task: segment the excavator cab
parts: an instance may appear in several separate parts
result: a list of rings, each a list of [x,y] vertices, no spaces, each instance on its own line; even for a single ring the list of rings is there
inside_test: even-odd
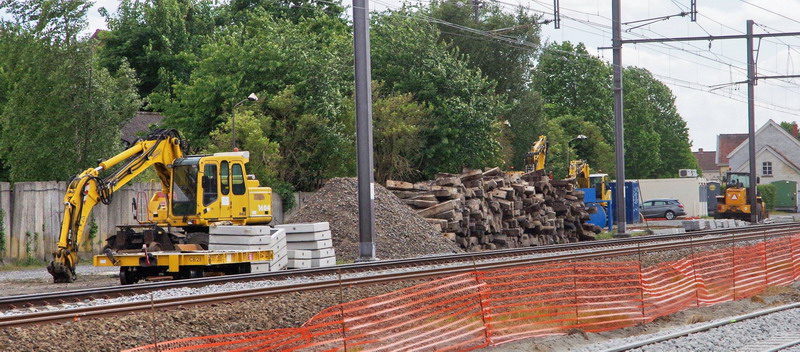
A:
[[[610,188],[608,184],[608,174],[602,173],[597,173],[595,174],[591,174],[589,178],[590,187],[595,189],[598,199],[603,200],[611,200],[611,193]]]
[[[752,212],[754,211],[759,214],[759,218],[763,219],[767,216],[765,207],[761,196],[756,194],[756,206],[753,208],[749,202],[750,182],[750,174],[746,172],[728,172],[723,179],[726,186],[723,194],[716,196],[717,200],[717,207],[714,218],[738,219],[750,221]]]

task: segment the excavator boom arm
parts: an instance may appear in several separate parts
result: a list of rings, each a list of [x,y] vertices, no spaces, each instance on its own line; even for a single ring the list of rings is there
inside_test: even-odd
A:
[[[532,146],[530,151],[526,154],[525,163],[525,172],[539,171],[544,170],[546,165],[546,161],[549,144],[546,136],[542,135],[543,136],[539,136],[539,140]]]

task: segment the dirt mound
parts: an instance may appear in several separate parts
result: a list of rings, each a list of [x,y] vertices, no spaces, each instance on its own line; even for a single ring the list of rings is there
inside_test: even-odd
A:
[[[395,259],[417,257],[426,255],[463,252],[454,242],[444,237],[422,218],[381,185],[375,184],[375,236],[376,254],[379,259]],[[338,261],[353,262],[359,255],[358,205],[357,192],[357,180],[353,178],[335,178],[328,181],[325,185],[306,201],[304,205],[288,219],[287,223],[321,222],[326,221],[330,223],[335,248]]]

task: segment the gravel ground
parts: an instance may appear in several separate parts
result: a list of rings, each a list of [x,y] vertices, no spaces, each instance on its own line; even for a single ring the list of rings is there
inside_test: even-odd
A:
[[[158,341],[164,341],[189,337],[293,327],[297,327],[323,309],[336,304],[382,294],[420,283],[414,282],[395,283],[331,290],[296,293],[232,302],[221,303],[208,306],[185,307],[169,310],[152,311],[105,318],[88,319],[65,323],[40,325],[25,327],[0,329],[0,351],[56,351],[71,350],[92,352],[97,351],[118,351]]]
[[[30,280],[48,279],[52,282],[52,276],[48,273],[46,268],[40,267],[30,267],[32,268],[27,268],[12,270],[0,270],[0,282],[7,281]],[[76,269],[76,272],[80,275],[97,275],[118,277],[119,269],[106,267],[96,267],[91,265],[79,264]]]
[[[739,350],[749,350],[748,346],[757,345],[761,342],[766,342],[777,337],[783,337],[794,334],[796,338],[800,338],[800,309],[792,309],[723,326],[703,332],[699,332],[691,335],[646,346],[631,351],[651,352],[672,351],[692,351],[723,352]],[[702,325],[704,324],[692,324],[679,329],[665,331],[655,336],[651,335],[640,336],[635,339],[630,338],[610,341],[602,346],[592,346],[592,351],[600,350],[655,337]],[[720,319],[708,323],[723,321],[727,319]]]
[[[409,207],[401,202],[398,198],[379,184],[375,184],[375,234],[376,254],[379,259],[397,259],[444,253],[462,253],[462,249],[452,241],[444,237]],[[306,202],[307,203],[288,219],[287,223],[320,222],[329,221],[338,261],[352,262],[357,258],[359,251],[357,180],[353,178],[335,178],[330,180]]]
[[[713,321],[754,312],[772,307],[796,302],[800,302],[800,281],[789,287],[770,287],[763,293],[748,299],[723,303],[708,307],[688,309],[671,315],[659,318],[650,323],[627,328],[597,333],[588,333],[574,332],[565,336],[553,336],[529,339],[481,349],[481,351],[496,352],[534,351],[539,352],[595,352],[656,336],[662,336],[692,326],[701,325]],[[655,349],[649,349],[645,351],[734,351],[738,348],[711,349],[702,347],[683,348],[676,344],[673,348]],[[793,320],[787,319],[783,323],[790,332],[800,332],[800,319],[795,316]],[[765,325],[766,331],[778,330],[785,331],[783,327],[772,329],[769,325]],[[760,331],[754,331],[746,336],[757,337]]]

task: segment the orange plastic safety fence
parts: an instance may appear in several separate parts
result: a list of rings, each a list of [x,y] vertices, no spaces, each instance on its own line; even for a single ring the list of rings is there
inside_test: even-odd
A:
[[[658,317],[671,314],[697,304],[698,292],[696,286],[696,277],[694,263],[690,257],[676,261],[663,263],[642,269],[643,310],[646,321],[651,321]]]
[[[579,328],[588,331],[607,330],[636,324],[641,318],[638,262],[576,262],[535,266],[477,273],[480,281],[486,282],[487,297],[483,301],[491,342],[497,344],[534,336],[565,333],[571,329]]]
[[[336,305],[323,310],[298,328],[281,329],[181,339],[140,347],[129,351],[336,351],[459,351],[499,344],[530,337],[563,334],[578,330],[590,332],[611,330],[646,322],[691,307],[709,305],[753,296],[773,285],[788,285],[800,278],[800,233],[744,246],[732,246],[705,251],[693,251],[689,257],[642,268],[639,261],[613,262],[562,262],[454,275],[385,294]]]

